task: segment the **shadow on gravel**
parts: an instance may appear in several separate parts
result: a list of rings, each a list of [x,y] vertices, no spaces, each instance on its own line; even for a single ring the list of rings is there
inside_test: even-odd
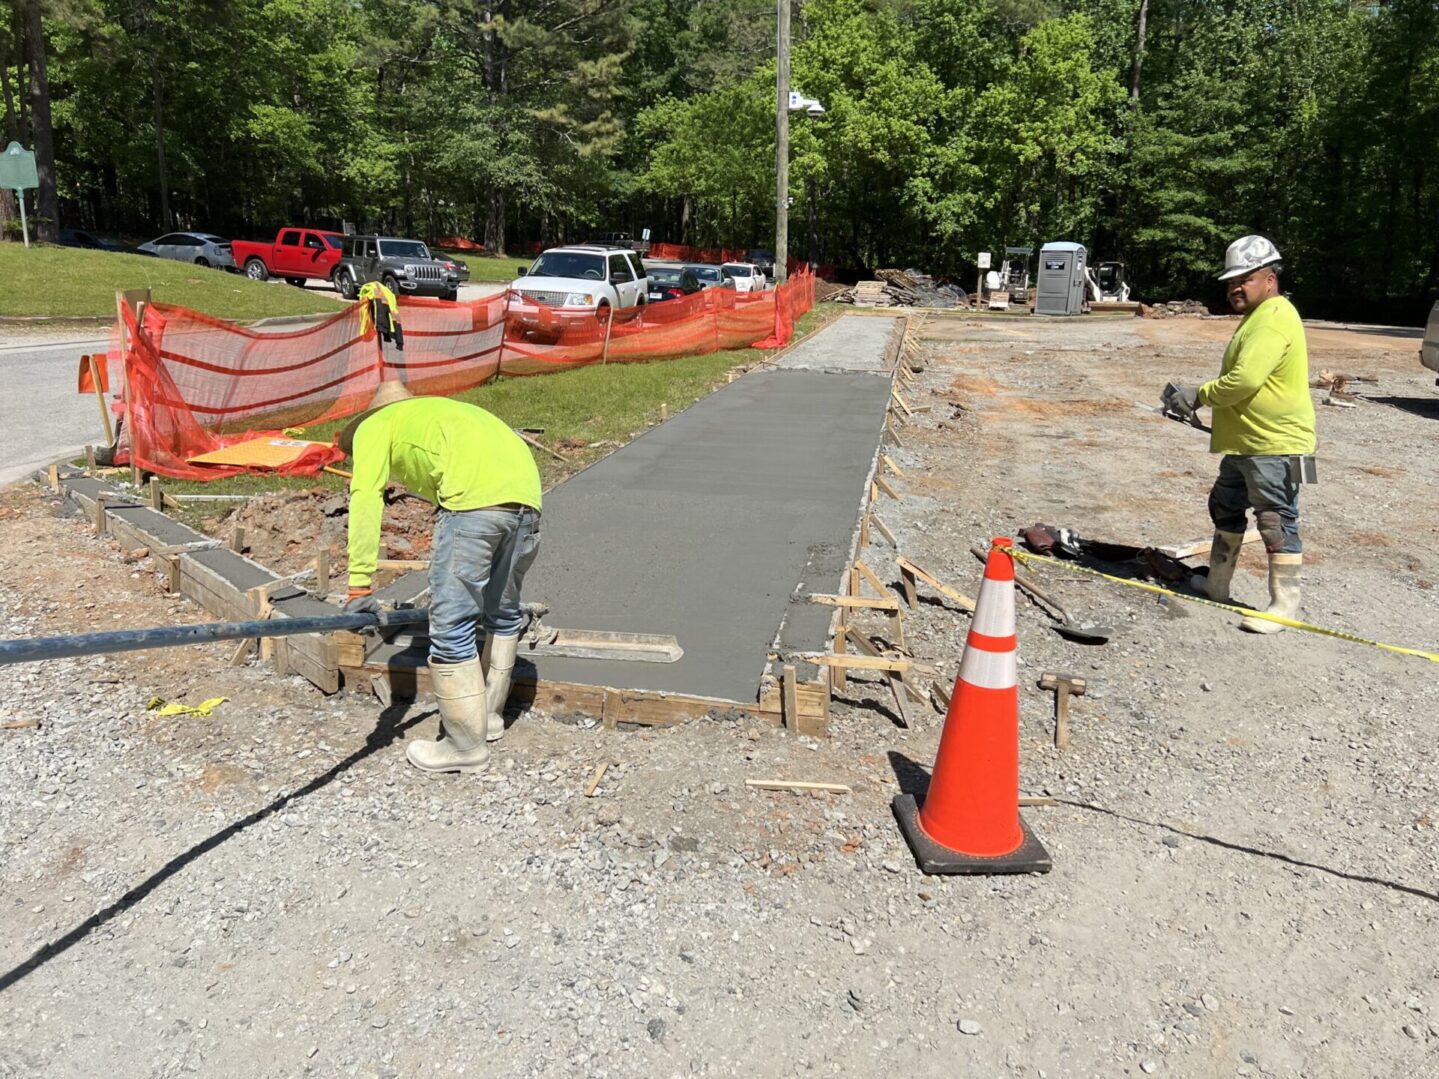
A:
[[[1384,404],[1427,419],[1439,419],[1439,397],[1366,396],[1362,399],[1370,402]]]
[[[1399,882],[1364,874],[1351,873],[1323,865],[1294,858],[1287,855],[1188,831],[1163,822],[1147,820],[1094,804],[1056,797],[1058,804],[1107,816],[1146,827],[1164,831],[1224,849],[1269,859],[1297,867],[1310,869],[1350,881],[1376,885],[1398,892],[1439,903],[1439,894]],[[888,754],[890,764],[902,793],[912,795],[922,807],[930,782],[930,771],[902,753],[891,749]]]
[[[1147,827],[1161,830],[1224,849],[1261,857],[1298,867],[1307,868],[1346,880],[1376,885],[1402,893],[1439,903],[1439,894],[1399,882],[1364,874],[1353,873],[1316,863],[1306,861],[1283,854],[1185,830],[1159,821],[1150,821],[1104,807],[1058,797],[1059,804],[1100,814]]]
[[[159,886],[226,841],[326,786],[360,762],[399,740],[403,733],[433,713],[424,711],[405,721],[405,716],[414,700],[397,700],[381,712],[374,729],[366,738],[365,744],[301,787],[278,797],[266,805],[231,823],[172,859],[108,906],[93,915],[58,939],[44,945],[29,958],[0,976],[0,994],[48,962],[59,957],[90,934],[145,898]]]
[[[889,750],[887,754],[901,793],[912,796],[922,806],[930,784],[930,771],[904,754],[895,750]]]

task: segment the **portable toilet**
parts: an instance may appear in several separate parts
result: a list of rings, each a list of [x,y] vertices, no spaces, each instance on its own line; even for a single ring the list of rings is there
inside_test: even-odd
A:
[[[1034,313],[1045,315],[1077,315],[1083,312],[1087,293],[1086,250],[1083,245],[1071,242],[1052,242],[1041,246]]]

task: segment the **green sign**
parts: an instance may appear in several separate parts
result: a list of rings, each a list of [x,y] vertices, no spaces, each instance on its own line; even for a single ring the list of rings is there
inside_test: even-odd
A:
[[[25,150],[18,142],[11,141],[0,156],[0,188],[11,189],[19,191],[25,188],[38,188],[38,177],[34,152]]]

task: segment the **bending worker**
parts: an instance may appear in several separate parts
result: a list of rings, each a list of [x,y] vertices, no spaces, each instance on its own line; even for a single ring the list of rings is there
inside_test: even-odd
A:
[[[383,382],[369,409],[352,419],[338,436],[339,445],[353,460],[348,531],[349,611],[379,611],[371,586],[378,555],[385,484],[392,478],[437,506],[430,566],[429,670],[442,721],[442,737],[436,742],[411,741],[406,754],[414,766],[432,772],[481,770],[490,758],[487,744],[504,734],[503,714],[524,619],[520,599],[521,584],[539,549],[541,493],[540,476],[528,446],[501,420],[477,406],[440,397],[413,398],[400,382]],[[484,638],[484,660],[480,657],[479,636]]]
[[[1196,387],[1171,385],[1163,397],[1166,409],[1190,420],[1201,405],[1212,406],[1211,453],[1224,454],[1208,501],[1215,528],[1208,578],[1194,577],[1194,589],[1217,601],[1230,603],[1230,587],[1246,528],[1246,511],[1252,508],[1268,555],[1270,601],[1266,612],[1294,619],[1299,611],[1302,546],[1298,528],[1300,483],[1308,478],[1316,443],[1314,408],[1310,393],[1306,338],[1298,311],[1280,292],[1281,254],[1267,238],[1250,234],[1228,246],[1222,280],[1232,308],[1243,316],[1225,352],[1219,377]],[[1286,627],[1279,623],[1246,616],[1240,628],[1256,633],[1275,633]]]

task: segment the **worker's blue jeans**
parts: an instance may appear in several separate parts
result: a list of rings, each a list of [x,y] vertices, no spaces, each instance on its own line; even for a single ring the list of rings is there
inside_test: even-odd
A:
[[[1302,549],[1298,528],[1299,512],[1299,484],[1290,475],[1288,455],[1224,455],[1209,497],[1209,512],[1217,530],[1242,534],[1247,528],[1246,510],[1254,509],[1257,527],[1268,553],[1301,553]]]
[[[477,657],[483,632],[505,636],[519,633],[524,623],[520,596],[524,576],[535,559],[540,544],[539,513],[532,509],[484,509],[456,512],[440,508],[437,513],[429,574],[430,600],[430,659],[442,663],[459,663]]]

